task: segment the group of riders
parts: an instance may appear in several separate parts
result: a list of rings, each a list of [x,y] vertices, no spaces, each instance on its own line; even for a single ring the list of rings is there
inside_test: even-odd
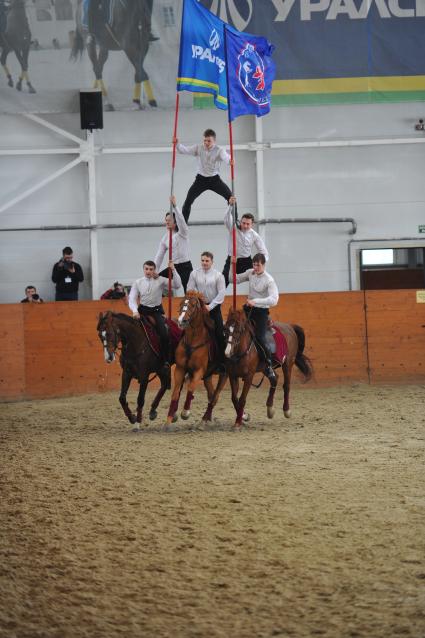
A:
[[[173,195],[170,199],[170,211],[165,214],[166,232],[162,238],[155,258],[143,263],[143,276],[135,281],[129,293],[129,306],[135,318],[152,316],[159,335],[164,368],[169,369],[169,340],[162,301],[163,294],[169,287],[168,267],[172,271],[172,287],[202,293],[208,313],[213,322],[218,354],[218,365],[224,364],[225,337],[221,306],[224,300],[226,288],[232,279],[232,264],[236,263],[236,283],[249,282],[249,291],[244,309],[253,325],[260,357],[265,361],[265,374],[270,380],[274,378],[271,355],[266,338],[269,308],[278,304],[279,297],[278,288],[273,278],[265,269],[269,255],[263,240],[253,228],[254,216],[246,212],[238,222],[236,200],[229,188],[220,178],[219,171],[222,162],[230,164],[232,160],[226,150],[216,144],[216,133],[211,129],[206,129],[203,135],[203,143],[187,147],[173,139],[179,153],[195,156],[197,161],[197,175],[187,194],[181,211]],[[201,264],[199,268],[193,269],[189,253],[189,234],[188,223],[193,202],[205,190],[213,190],[228,201],[224,222],[229,234],[228,254],[222,273],[214,267],[213,254],[206,250],[201,255]],[[169,245],[170,230],[172,239],[172,258],[165,269],[160,269]],[[236,254],[234,257],[232,239],[235,218],[236,225]]]

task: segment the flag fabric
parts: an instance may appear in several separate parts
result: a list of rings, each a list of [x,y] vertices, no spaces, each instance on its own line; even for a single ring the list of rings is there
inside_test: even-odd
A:
[[[193,92],[213,93],[215,105],[221,109],[227,109],[227,87],[224,36],[224,22],[213,14],[196,0],[184,0],[177,85],[177,91],[186,90]]]
[[[226,24],[225,29],[227,74],[228,84],[227,88],[228,96],[229,122],[241,115],[253,114],[260,117],[268,113],[271,107],[271,97],[272,85],[275,73],[275,65],[271,57],[274,47],[266,38],[238,31]]]

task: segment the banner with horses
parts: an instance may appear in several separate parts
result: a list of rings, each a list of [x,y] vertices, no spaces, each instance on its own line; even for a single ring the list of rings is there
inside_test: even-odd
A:
[[[138,109],[147,106],[170,107],[174,105],[183,0],[29,0],[0,0],[0,58],[3,72],[0,76],[0,113],[79,111],[78,90],[96,87],[103,91],[105,109]],[[273,86],[273,106],[303,104],[346,103],[425,100],[425,0],[200,0],[201,4],[219,18],[239,30],[263,36],[275,44],[276,77]],[[183,93],[184,106],[212,107],[212,97],[201,94]],[[220,45],[213,32],[202,52],[196,50],[193,54],[214,58],[214,48]]]

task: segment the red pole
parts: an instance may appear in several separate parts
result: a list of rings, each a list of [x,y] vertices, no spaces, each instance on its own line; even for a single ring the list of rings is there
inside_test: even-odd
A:
[[[229,138],[230,146],[231,168],[231,185],[232,195],[234,195],[234,163],[233,140],[232,123],[229,119]],[[232,257],[235,258],[237,253],[236,240],[236,222],[235,205],[234,203],[232,213],[233,220],[232,235]],[[236,265],[235,261],[232,265],[233,289],[233,309],[236,309]]]
[[[176,92],[176,99],[175,112],[173,136],[172,166],[171,181],[171,197],[174,193],[174,174],[176,159],[176,144],[177,130],[179,107],[179,92]],[[168,318],[171,319],[172,311],[172,286],[171,271],[169,268],[168,275]],[[169,233],[169,259],[171,262],[173,257],[172,250],[172,231],[170,228]],[[173,208],[170,201],[170,212],[171,218],[173,215]]]

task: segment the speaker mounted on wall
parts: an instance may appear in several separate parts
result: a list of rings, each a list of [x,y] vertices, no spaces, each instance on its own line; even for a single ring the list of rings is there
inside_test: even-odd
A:
[[[80,105],[81,127],[84,130],[103,129],[103,117],[102,94],[101,90],[97,89],[90,90],[80,90]]]

